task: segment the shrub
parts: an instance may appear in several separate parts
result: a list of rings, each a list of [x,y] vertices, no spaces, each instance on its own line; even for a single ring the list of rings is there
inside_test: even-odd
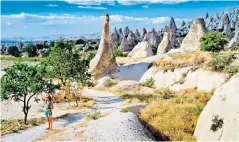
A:
[[[19,49],[15,46],[9,46],[7,49],[7,53],[13,56],[18,57],[20,56],[20,52]]]
[[[38,48],[34,45],[29,45],[25,47],[24,50],[28,55],[30,57],[34,57],[38,56],[37,49]]]
[[[200,41],[201,46],[201,50],[204,51],[208,51],[217,52],[223,50],[225,45],[227,44],[227,37],[220,32],[216,31],[211,31],[209,32],[202,37]]]
[[[155,81],[152,77],[148,79],[147,78],[145,82],[141,83],[142,85],[147,87],[154,88],[155,86]]]
[[[238,70],[238,69],[231,66],[231,64],[236,58],[234,54],[229,54],[225,55],[215,55],[211,61],[207,64],[207,67],[210,67],[208,68],[214,71],[217,71],[222,72],[220,71],[227,73],[234,74],[239,71]]]
[[[220,119],[218,115],[215,115],[214,117],[213,115],[212,124],[210,128],[213,132],[215,132],[219,129],[222,128],[223,124],[223,120],[221,117]]]
[[[131,112],[129,108],[124,108],[119,112],[126,113]]]
[[[89,120],[95,120],[101,117],[101,112],[97,110],[94,110],[94,111],[87,115],[86,118]]]
[[[117,57],[123,57],[124,53],[123,55],[123,50],[119,49],[115,49],[114,51],[114,55]]]

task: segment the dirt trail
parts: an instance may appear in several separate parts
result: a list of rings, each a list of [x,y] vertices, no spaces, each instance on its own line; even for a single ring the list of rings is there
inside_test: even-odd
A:
[[[100,91],[92,90],[86,90],[82,93],[85,95],[93,98],[96,100],[96,104],[90,109],[86,109],[76,114],[67,116],[67,117],[60,119],[54,121],[53,126],[54,130],[50,131],[46,130],[48,124],[45,124],[17,133],[6,135],[0,138],[3,141],[19,141],[50,140],[54,140],[54,141],[58,140],[62,141],[79,140],[93,141],[104,140],[136,140],[140,141],[147,140],[151,140],[145,135],[142,125],[138,121],[136,116],[132,113],[120,113],[121,107],[120,105],[123,100],[120,98],[110,93]],[[103,114],[109,114],[101,119],[93,120],[86,124],[84,117],[95,109],[100,111]]]

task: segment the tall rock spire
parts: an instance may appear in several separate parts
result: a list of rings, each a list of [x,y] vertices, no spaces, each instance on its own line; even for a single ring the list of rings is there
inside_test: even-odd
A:
[[[109,33],[109,15],[107,14],[106,13],[102,33],[100,44],[96,55],[95,56],[91,61],[89,67],[89,71],[93,76],[96,80],[97,79],[106,75],[110,75],[110,74],[118,72],[117,64],[116,61],[115,57],[113,53],[113,46],[110,40]]]

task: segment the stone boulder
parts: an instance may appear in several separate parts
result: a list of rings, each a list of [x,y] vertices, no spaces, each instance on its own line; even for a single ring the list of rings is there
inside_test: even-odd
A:
[[[109,16],[110,15],[106,14],[102,32],[100,44],[96,55],[95,56],[91,61],[89,67],[89,71],[93,76],[96,79],[103,76],[118,72],[117,65],[115,57],[113,53],[113,46],[110,40],[109,33]]]
[[[127,40],[131,47],[135,47],[133,46],[137,45],[138,42],[136,37],[132,31],[130,31],[127,37]]]
[[[202,36],[206,33],[207,33],[207,30],[205,26],[204,20],[201,18],[199,18],[194,20],[193,24],[192,24],[188,34],[187,35],[183,40],[181,46],[181,48],[187,51],[194,51],[200,49],[200,40]]]
[[[147,42],[142,42],[138,43],[128,55],[128,57],[137,58],[152,56],[153,54],[151,46],[149,46]]]
[[[239,74],[235,74],[229,81],[225,83],[214,92],[214,94],[205,107],[200,115],[194,134],[196,137],[198,141],[238,141],[239,139],[239,84]]]

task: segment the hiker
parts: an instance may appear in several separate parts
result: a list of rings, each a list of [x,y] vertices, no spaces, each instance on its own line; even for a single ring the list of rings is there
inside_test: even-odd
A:
[[[52,128],[52,109],[54,108],[52,100],[52,97],[49,95],[41,99],[44,101],[44,105],[45,115],[47,119],[48,123],[48,127],[47,130],[51,130]]]

